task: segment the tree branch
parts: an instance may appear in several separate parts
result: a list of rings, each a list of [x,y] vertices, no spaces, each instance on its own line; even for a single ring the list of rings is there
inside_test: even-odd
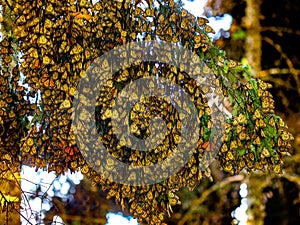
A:
[[[299,35],[300,35],[300,30],[294,30],[290,28],[286,27],[280,27],[273,26],[269,27],[261,27],[261,31],[269,31],[277,33],[278,35],[282,35],[282,33],[294,34]]]
[[[192,200],[190,204],[191,206],[190,210],[186,213],[185,214],[181,220],[179,221],[178,225],[183,225],[189,218],[193,218],[191,216],[198,206],[204,203],[207,199],[209,195],[218,190],[231,183],[235,182],[239,182],[243,180],[244,180],[245,177],[242,175],[235,175],[237,176],[232,176],[225,179],[221,181],[216,183],[210,188],[205,190],[200,197],[200,198]]]
[[[280,54],[283,59],[285,59],[287,65],[290,71],[290,72],[295,80],[297,87],[298,93],[300,93],[300,82],[298,74],[296,69],[295,69],[293,64],[291,60],[283,51],[280,45],[274,42],[271,38],[267,37],[263,37],[264,42],[265,41],[275,48]]]

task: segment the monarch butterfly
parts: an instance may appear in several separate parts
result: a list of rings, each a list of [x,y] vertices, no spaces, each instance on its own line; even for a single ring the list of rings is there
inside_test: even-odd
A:
[[[44,24],[45,27],[48,28],[52,28],[53,27],[53,23],[50,19],[46,18]]]
[[[47,56],[44,56],[43,59],[43,64],[47,65],[51,63],[51,59]]]
[[[173,32],[171,27],[170,27],[166,30],[166,34],[170,36],[172,36]]]
[[[102,3],[100,0],[98,3],[97,1],[96,5],[95,3],[93,7],[95,9],[93,10],[99,11],[103,8]]]
[[[265,157],[270,157],[271,155],[269,150],[265,147],[262,149],[262,155]]]
[[[152,201],[153,200],[153,196],[152,191],[148,191],[147,196],[148,199]]]
[[[74,46],[70,53],[72,54],[76,54],[74,55],[81,53],[83,50],[83,48],[78,44]]]
[[[256,119],[260,119],[261,118],[261,114],[259,110],[260,109],[256,109],[254,113],[254,114],[253,118]]]
[[[47,38],[43,35],[41,36],[40,36],[38,40],[38,44],[43,45],[44,45],[48,42]]]
[[[145,12],[145,13],[147,17],[151,17],[154,16],[154,10],[156,9],[152,8],[154,9],[147,8]]]
[[[268,123],[269,123],[270,126],[275,127],[275,121],[273,117],[271,117]]]
[[[29,147],[33,146],[34,145],[34,141],[30,136],[26,141],[26,145]]]
[[[290,139],[290,135],[287,131],[283,131],[281,136],[282,138],[282,140],[286,141]]]
[[[277,141],[277,144],[279,147],[284,146],[284,142],[280,136]]]
[[[39,59],[35,59],[34,61],[33,68],[40,68],[40,63]]]
[[[1,42],[1,46],[4,47],[8,47],[10,43],[9,42],[7,39],[3,39]]]
[[[71,13],[71,15],[78,19],[83,19],[90,20],[91,18],[92,17],[88,14],[80,12],[73,12],[75,13]]]
[[[240,140],[244,140],[247,139],[247,134],[245,132],[241,132],[240,134],[239,132],[239,138]]]
[[[188,30],[190,26],[189,21],[190,20],[185,19],[183,20],[182,21],[180,27],[184,29],[184,30]]]
[[[181,15],[183,17],[185,17],[189,14],[187,10],[183,9]]]
[[[1,53],[4,54],[8,54],[9,53],[9,49],[5,47],[4,47],[1,49]]]
[[[226,155],[226,160],[233,160],[234,158],[234,157],[231,151],[228,151]]]
[[[216,149],[216,145],[213,143],[209,141],[205,142],[200,146],[202,147],[199,147],[208,151],[210,151]]]
[[[30,151],[30,147],[28,146],[23,146],[22,150],[26,153],[28,153]]]
[[[50,14],[54,14],[54,10],[52,5],[50,2],[46,7],[46,13]]]
[[[16,20],[16,24],[19,25],[21,25],[25,23],[26,21],[26,19],[24,15],[22,15]]]
[[[59,48],[59,53],[68,52],[70,48],[70,46],[69,46],[67,41],[62,41],[62,42]]]
[[[223,168],[224,168],[225,171],[232,172],[233,174],[232,168],[233,170],[233,165],[228,161],[227,161]]]
[[[220,150],[223,154],[224,153],[228,151],[228,147],[226,143],[224,143],[221,148]]]
[[[228,64],[229,68],[233,68],[233,67],[237,66],[237,61],[233,60],[230,59]]]
[[[202,26],[209,22],[209,20],[205,18],[201,17],[197,17],[197,21],[199,26]]]
[[[200,43],[201,41],[201,36],[200,35],[196,35],[195,37],[194,35],[194,40],[196,44]]]
[[[150,32],[151,30],[151,28],[152,24],[150,23],[147,24],[146,21],[142,26],[142,30],[141,28],[142,32]]]
[[[83,27],[85,24],[83,18],[77,18],[76,16],[74,20],[75,24],[76,24],[80,26],[81,27]],[[78,26],[75,27],[80,28]]]
[[[204,28],[205,32],[210,33],[216,34],[215,33],[215,32],[213,28],[206,24]]]
[[[238,147],[237,142],[236,140],[232,140],[230,143],[230,149],[236,149]]]
[[[263,97],[262,100],[262,108],[264,109],[268,108],[272,108],[273,106],[273,105],[270,98]]]
[[[12,58],[8,55],[4,55],[3,59],[4,63],[8,64],[12,62]]]
[[[174,22],[176,22],[176,18],[177,16],[175,12],[173,13],[172,14],[169,18],[169,21]],[[164,18],[163,14],[162,17]]]
[[[14,100],[13,99],[11,95],[4,95],[7,93],[3,93],[5,94],[2,94],[2,99],[6,99],[4,100],[8,103],[10,103]],[[10,113],[13,113],[13,111],[10,111]]]
[[[89,171],[89,167],[86,165],[85,165],[81,168],[81,172],[84,174],[87,174]]]
[[[45,73],[42,78],[41,80],[42,84],[46,87],[51,87],[52,89],[55,85],[54,80],[46,73]]]
[[[258,127],[265,127],[266,125],[263,119],[256,119],[255,121],[255,125]]]
[[[196,175],[198,171],[198,167],[194,165],[195,166],[192,166],[191,170],[191,174],[194,175]]]
[[[71,63],[78,63],[82,58],[80,54],[75,54],[71,61],[73,62]]]
[[[70,160],[74,160],[75,158],[75,156],[74,156],[77,150],[77,147],[75,146],[67,146],[64,151],[65,151],[65,152],[67,155],[67,159]]]
[[[261,141],[259,137],[257,136],[255,140],[253,142],[254,145],[260,146],[261,145]]]

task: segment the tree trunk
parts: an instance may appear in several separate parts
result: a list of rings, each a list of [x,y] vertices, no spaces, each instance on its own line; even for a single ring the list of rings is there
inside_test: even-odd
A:
[[[244,48],[245,50],[245,57],[248,61],[248,63],[251,67],[251,72],[254,77],[256,75],[255,74],[261,70],[261,47],[260,22],[261,15],[260,12],[261,0],[246,0],[247,5],[246,8],[245,12],[245,16],[243,19],[243,24],[247,31],[247,35]]]

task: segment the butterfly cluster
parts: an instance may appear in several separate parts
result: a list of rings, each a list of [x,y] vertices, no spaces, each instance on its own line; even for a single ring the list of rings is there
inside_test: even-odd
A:
[[[30,1],[16,0],[10,5],[13,38],[3,39],[1,43],[0,121],[1,149],[1,154],[8,149],[16,156],[21,153],[23,162],[39,167],[46,167],[58,175],[69,169],[73,171],[80,170],[95,183],[100,183],[103,189],[108,190],[108,198],[115,198],[123,208],[128,205],[133,215],[150,224],[159,224],[172,213],[172,206],[181,203],[175,193],[179,188],[186,187],[192,190],[203,177],[211,177],[209,166],[204,170],[198,167],[208,158],[203,158],[204,152],[214,152],[217,148],[216,143],[221,141],[222,145],[217,156],[222,169],[234,174],[246,169],[272,170],[280,173],[284,155],[288,153],[292,137],[282,119],[274,114],[274,103],[271,95],[268,91],[268,84],[250,77],[245,69],[236,62],[227,58],[225,54],[212,44],[206,33],[214,33],[206,18],[196,17],[178,7],[173,0],[114,1],[104,0],[94,4],[87,0],[51,0],[47,1],[39,0]],[[180,68],[161,62],[138,62],[123,69],[112,75],[112,79],[108,79],[99,93],[95,110],[97,131],[108,152],[116,159],[132,166],[144,166],[158,163],[172,155],[182,137],[183,125],[175,108],[170,102],[154,96],[141,98],[140,102],[135,104],[128,115],[122,111],[111,112],[115,99],[130,82],[145,77],[158,77],[168,79],[180,86],[189,97],[197,110],[197,115],[201,128],[198,135],[196,147],[184,167],[164,181],[150,185],[133,186],[116,183],[97,173],[81,154],[82,149],[78,145],[72,128],[73,100],[79,80],[87,76],[86,71],[97,58],[118,46],[131,42],[143,42],[157,39],[179,45],[189,49],[199,57],[189,62],[189,68]],[[214,81],[221,87],[215,90],[214,95],[223,94],[230,102],[233,107],[232,116],[226,120],[224,139],[212,137],[214,127],[222,124],[213,124],[211,119],[212,113],[205,95]],[[124,127],[137,138],[145,140],[153,134],[156,140],[160,140],[159,144],[149,151],[137,151],[139,147],[127,140],[118,140],[113,129],[112,122],[113,117],[123,118],[128,117],[128,127]],[[204,60],[206,64],[199,73],[205,75],[208,86],[199,87],[202,77],[192,78],[184,71],[193,68],[196,60]],[[17,119],[29,114],[33,116],[29,131],[23,134]],[[164,89],[165,95],[177,100],[179,108],[190,109],[174,90]],[[95,164],[100,167],[104,165],[112,170],[116,169],[111,161],[102,162],[95,151],[89,149]],[[24,94],[17,84],[20,79],[20,74],[24,75],[25,81],[30,87],[30,91]],[[25,102],[23,105],[24,96],[36,96],[40,93],[40,100],[37,104]],[[13,49],[22,53],[22,60],[13,66]],[[157,117],[166,124],[166,130],[150,122]],[[124,51],[119,54],[121,59],[128,57],[131,52]],[[166,59],[173,57],[166,49],[156,49],[166,53]],[[81,111],[80,117],[83,121],[87,115]],[[153,171],[154,176],[158,175],[163,171]],[[130,174],[132,179],[140,174]],[[141,57],[134,52],[134,58]],[[10,45],[15,42],[15,49]],[[16,151],[17,144],[21,148]],[[14,94],[6,90],[13,90]],[[227,99],[218,99],[222,102]]]
[[[18,57],[15,52],[16,42],[7,29],[10,22],[9,18],[4,18],[1,25],[3,34],[0,43],[0,62],[1,66],[0,73],[0,183],[1,187],[0,196],[0,206],[2,211],[10,212],[19,209],[18,205],[20,201],[20,197],[19,184],[20,178],[18,175],[20,171],[20,163],[19,159],[20,149],[20,143],[21,137],[27,132],[25,115],[29,114],[33,111],[28,106],[28,102],[23,98],[26,94],[23,87],[18,84],[20,78],[19,65],[17,62]],[[7,7],[2,8],[9,11]]]
[[[273,115],[266,115],[257,108],[251,116],[254,123],[249,126],[253,126],[253,130],[251,130],[246,126],[250,125],[245,121],[249,115],[239,114],[234,120],[228,121],[227,125],[228,127],[225,137],[225,141],[222,146],[219,153],[219,159],[224,170],[229,172],[232,174],[236,174],[245,169],[249,171],[256,169],[264,171],[273,171],[276,173],[280,173],[283,165],[283,157],[289,154],[287,150],[291,148],[290,140],[292,139],[291,134],[287,131],[286,126],[280,117]],[[281,135],[275,135],[276,131]]]

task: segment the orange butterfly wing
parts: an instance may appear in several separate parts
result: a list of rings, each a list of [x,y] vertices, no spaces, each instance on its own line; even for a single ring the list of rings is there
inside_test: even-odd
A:
[[[53,88],[55,85],[54,81],[48,74],[44,74],[43,79],[42,77],[41,81],[44,85],[45,87],[49,87]]]

